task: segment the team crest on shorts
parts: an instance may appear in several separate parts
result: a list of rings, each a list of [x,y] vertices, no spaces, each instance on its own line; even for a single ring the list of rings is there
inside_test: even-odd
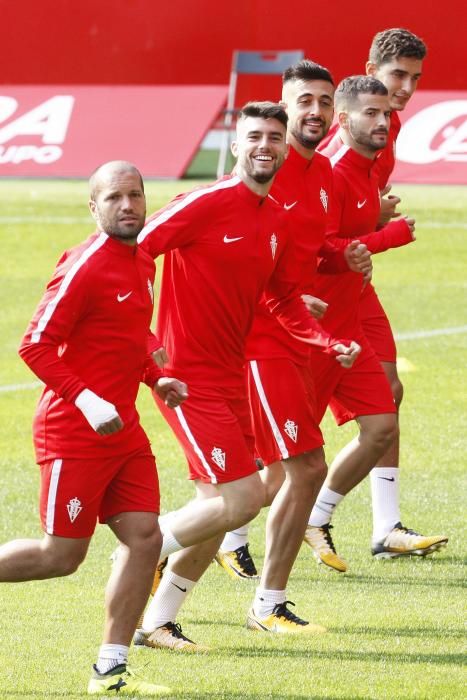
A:
[[[287,435],[296,443],[297,441],[298,429],[298,425],[293,421],[289,419],[285,422],[284,426],[284,430]]]
[[[326,213],[328,210],[328,196],[326,190],[322,187],[321,186],[320,193],[320,200],[325,211]]]
[[[270,241],[271,250],[272,254],[272,257],[274,260],[277,249],[277,237],[275,233],[274,232],[271,236]]]
[[[215,447],[212,450],[211,455],[213,462],[220,468],[225,471],[226,461],[226,457],[225,452],[222,451],[221,448]]]
[[[67,505],[67,509],[68,513],[71,523],[73,523],[83,508],[82,508],[80,500],[76,497],[72,498]]]
[[[148,287],[148,291],[151,299],[151,302],[154,303],[154,296],[153,287],[149,278],[148,277],[147,283]]]

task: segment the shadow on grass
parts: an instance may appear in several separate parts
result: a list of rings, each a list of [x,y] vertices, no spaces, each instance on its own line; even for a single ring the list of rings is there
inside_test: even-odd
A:
[[[432,665],[459,665],[465,663],[465,655],[461,653],[422,654],[415,652],[413,654],[392,652],[361,652],[330,650],[323,651],[306,649],[300,650],[282,648],[278,650],[273,648],[257,647],[253,648],[235,647],[235,657],[262,657],[274,655],[292,658],[303,658],[308,660],[317,659],[347,661],[395,663],[402,664],[417,664],[424,663]],[[216,655],[232,655],[232,647],[216,649]]]
[[[447,628],[438,629],[427,627],[395,628],[390,629],[379,626],[374,627],[368,626],[357,627],[347,626],[341,627],[333,627],[328,630],[338,634],[346,634],[367,635],[386,638],[390,635],[394,637],[426,637],[443,639],[448,638],[454,638],[465,639],[465,634],[462,629],[445,629]]]
[[[356,584],[371,584],[379,586],[396,586],[401,587],[410,586],[443,588],[463,588],[467,585],[463,579],[447,580],[437,580],[406,576],[405,573],[402,579],[395,577],[383,577],[378,573],[377,575],[353,574],[346,574],[345,577],[340,578],[339,581],[345,581],[347,585]]]

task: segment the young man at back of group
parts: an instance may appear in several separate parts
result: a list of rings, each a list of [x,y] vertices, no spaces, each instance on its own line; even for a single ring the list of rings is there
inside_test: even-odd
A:
[[[395,163],[395,142],[401,126],[398,111],[403,110],[417,86],[427,48],[420,39],[406,29],[390,29],[377,34],[372,42],[366,73],[380,80],[388,90],[390,121],[386,145],[378,152],[373,166],[381,193],[386,195],[390,189],[387,184]],[[399,434],[398,429],[384,453],[370,467],[373,513],[372,554],[377,557],[395,557],[403,555],[428,555],[448,542],[445,536],[424,536],[402,526],[399,505]],[[332,514],[339,502],[366,474],[366,467],[361,466],[359,473],[347,473],[347,462],[341,464],[338,459],[333,466],[314,507],[307,532],[307,539],[319,561],[338,571],[345,571],[348,565],[336,554],[329,530]],[[364,287],[359,304],[360,321],[365,335],[380,361],[390,383],[397,409],[402,399],[402,385],[397,374],[396,347],[388,319],[372,285],[368,284]],[[343,147],[349,144],[349,134],[339,122],[319,148],[337,163]],[[381,225],[397,215],[394,210],[401,199],[390,196],[382,200]],[[355,414],[337,412],[338,423],[355,418]],[[368,206],[361,198],[362,213],[367,212]]]

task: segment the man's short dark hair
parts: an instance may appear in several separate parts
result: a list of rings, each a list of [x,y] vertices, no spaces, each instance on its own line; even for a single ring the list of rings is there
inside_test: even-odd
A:
[[[424,42],[417,36],[406,29],[400,28],[392,28],[380,32],[375,35],[370,48],[369,57],[369,61],[377,66],[381,66],[383,64],[402,57],[413,58],[421,60],[425,58],[427,52],[427,48]]]
[[[238,121],[250,117],[268,119],[276,119],[287,129],[288,118],[285,110],[280,104],[268,101],[264,101],[262,102],[249,102],[242,107],[238,114]]]
[[[363,94],[380,95],[384,96],[388,94],[388,90],[382,82],[372,76],[360,75],[356,75],[345,78],[341,81],[337,87],[334,97],[334,101],[336,110],[348,107],[357,101],[359,95]]]
[[[303,80],[303,81],[320,80],[329,82],[334,86],[334,82],[331,74],[328,69],[321,65],[308,59],[304,59],[284,70],[282,78],[283,86],[288,82]]]

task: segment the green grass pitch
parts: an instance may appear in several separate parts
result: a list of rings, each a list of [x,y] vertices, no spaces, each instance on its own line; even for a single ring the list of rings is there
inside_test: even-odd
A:
[[[465,188],[396,186],[393,191],[403,195],[403,209],[417,218],[417,243],[375,259],[375,284],[399,334],[450,328],[458,332],[401,339],[398,352],[411,370],[402,374],[406,394],[401,417],[402,447],[401,499],[404,524],[427,534],[448,534],[448,548],[430,558],[376,562],[370,557],[371,514],[368,482],[364,482],[344,500],[334,519],[336,545],[351,565],[348,575],[337,575],[319,568],[303,546],[290,580],[288,593],[301,616],[328,626],[328,634],[313,638],[267,636],[245,630],[246,613],[253,596],[253,584],[231,581],[220,568],[212,566],[183,609],[179,621],[188,636],[212,648],[206,655],[186,655],[165,651],[131,651],[130,661],[147,679],[173,686],[176,698],[226,698],[242,700],[320,698],[405,700],[411,698],[465,698],[463,627],[467,607],[463,595],[465,539],[465,378],[466,336],[465,251],[467,198]],[[16,354],[17,346],[61,251],[84,239],[94,229],[86,208],[87,184],[73,181],[5,181],[0,181],[1,285],[0,346],[0,541],[41,535],[37,510],[38,470],[33,461],[30,424],[40,390],[28,387],[5,391],[6,386],[28,384],[35,379]],[[87,559],[75,575],[61,580],[0,585],[0,698],[82,698],[100,641],[103,617],[103,593],[115,540],[105,527],[98,528]],[[159,466],[164,511],[182,505],[192,494],[182,454],[143,387],[138,402],[143,424],[151,437]],[[151,182],[147,184],[149,212],[163,205],[173,193],[192,187],[192,182]],[[352,425],[338,430],[327,416],[324,426],[329,461],[354,432]],[[251,529],[251,549],[259,566],[262,561],[265,516],[264,512]]]

